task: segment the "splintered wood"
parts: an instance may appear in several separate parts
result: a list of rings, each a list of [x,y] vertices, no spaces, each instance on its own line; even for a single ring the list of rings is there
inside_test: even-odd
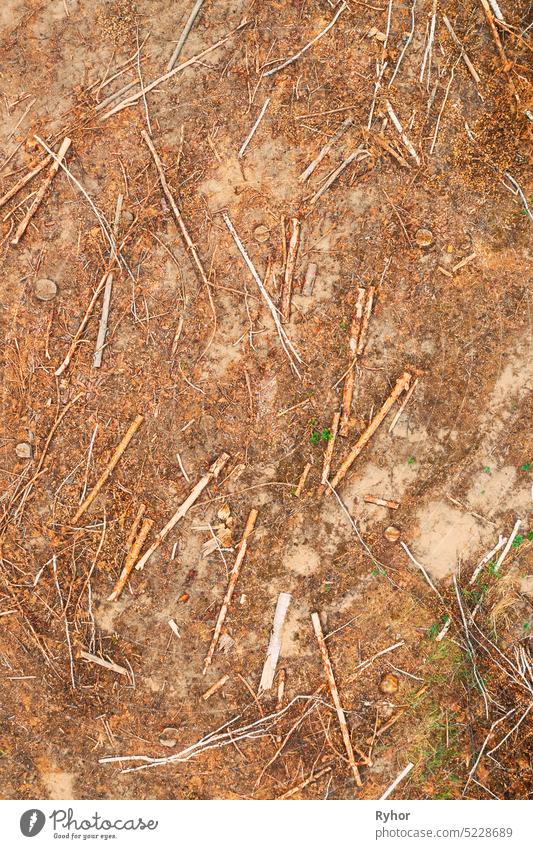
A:
[[[359,286],[354,316],[351,323],[349,347],[352,359],[343,387],[342,410],[339,432],[341,436],[347,436],[349,431],[349,424],[355,379],[356,361],[364,350],[366,330],[368,326],[373,304],[374,292],[374,286],[367,289]]]
[[[243,534],[239,544],[237,556],[232,570],[230,574],[228,585],[215,627],[214,632],[208,652],[204,662],[203,674],[205,674],[212,660],[233,595],[240,572],[241,566],[246,554],[248,539],[254,529],[258,514],[258,510],[252,509],[249,514]]]
[[[178,522],[185,516],[190,508],[197,500],[201,494],[211,481],[216,480],[229,459],[229,455],[223,452],[212,465],[208,471],[200,480],[192,490],[188,497],[175,512],[169,521],[158,533],[154,542],[147,550],[134,567],[137,570],[141,570]]]
[[[336,709],[342,736],[351,769],[357,786],[361,787],[362,783],[358,769],[356,764],[349,731],[347,726],[345,714],[340,699],[336,683],[318,613],[314,612],[311,617],[315,634],[318,644],[329,689]]]
[[[284,321],[289,321],[290,317],[292,300],[293,282],[300,239],[300,232],[301,226],[300,221],[296,218],[291,218],[291,233],[285,268],[281,300],[281,311]]]
[[[127,448],[131,440],[144,420],[143,415],[137,415],[117,447],[104,471],[94,486],[80,506],[71,523],[76,524],[92,503],[113,472],[123,454]]]
[[[410,373],[404,372],[397,381],[395,387],[379,411],[359,438],[338,470],[330,483],[329,494],[333,491],[344,478],[355,460],[386,417],[388,413],[403,391],[409,388],[411,377]]]

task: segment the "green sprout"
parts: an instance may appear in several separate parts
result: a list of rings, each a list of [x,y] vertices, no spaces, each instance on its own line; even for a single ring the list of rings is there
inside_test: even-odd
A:
[[[490,466],[485,466],[483,469],[483,470],[485,473],[490,474],[491,472],[492,471]]]
[[[519,534],[517,535],[516,535],[512,543],[512,547],[516,549],[518,549],[525,540],[525,539],[524,535]]]
[[[386,577],[387,575],[387,571],[380,566],[378,566],[371,570],[371,575],[376,576]]]
[[[409,465],[413,465],[415,462],[415,457],[413,456],[409,456],[407,459],[407,464]]]
[[[525,463],[519,468],[523,471],[527,472],[531,470],[531,463]]]

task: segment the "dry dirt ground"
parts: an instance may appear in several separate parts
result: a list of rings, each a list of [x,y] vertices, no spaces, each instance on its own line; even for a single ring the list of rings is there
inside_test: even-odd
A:
[[[108,118],[111,108],[164,74],[194,0],[4,0],[0,8],[0,193],[5,194],[46,155],[70,137],[66,158],[16,247],[11,243],[50,166],[2,205],[0,315],[2,330],[0,651],[1,795],[6,798],[277,798],[310,779],[292,798],[377,798],[410,762],[413,768],[394,792],[397,798],[526,798],[532,791],[531,667],[533,506],[533,336],[530,270],[531,197],[528,2],[501,0],[502,23],[481,2],[352,0],[344,8],[328,0],[204,0],[176,66],[225,41]],[[320,487],[324,452],[350,367],[356,370],[349,434],[334,441],[333,474],[406,369],[417,385],[391,433],[396,404],[333,493]],[[222,451],[229,462],[139,572],[134,570],[118,602],[106,601],[124,564],[129,533],[141,503],[153,524],[147,547]],[[275,305],[280,306],[293,218],[302,223],[290,318],[282,327],[302,360],[294,374],[262,294],[225,224],[227,213]],[[249,510],[259,510],[223,630],[224,640],[205,676],[201,671]],[[318,611],[362,781],[354,783],[311,621]],[[257,696],[278,593],[291,593],[274,688]],[[171,757],[231,720],[224,745],[137,772],[126,756]],[[348,341],[359,286],[376,291],[364,350],[355,363]],[[102,274],[114,272],[102,367],[92,368],[103,295],[78,333]],[[145,418],[89,510],[73,522],[79,504],[101,475],[130,423],[139,414]],[[202,279],[165,195],[142,131],[149,133],[208,280]],[[477,563],[515,528],[518,532],[500,566],[497,551],[470,582]],[[305,183],[298,177],[329,139],[332,148]],[[119,194],[123,196],[114,257],[108,240]],[[316,200],[329,175],[358,148],[361,152]],[[332,27],[292,64],[269,74],[326,28]],[[38,299],[42,277],[58,285],[52,300]],[[82,651],[119,665],[127,674],[88,662]],[[268,98],[269,102],[243,157],[237,155]],[[396,510],[365,502],[367,494],[400,502]],[[226,684],[206,701],[201,695],[225,674]],[[313,290],[303,284],[311,262],[318,267]],[[76,342],[69,366],[55,376],[72,342]],[[392,693],[379,689],[383,675],[394,675]],[[402,124],[407,144],[393,124],[387,101]],[[383,535],[390,524],[400,530],[398,542]],[[285,692],[278,706],[279,674],[286,676]],[[160,743],[171,726],[174,749]],[[301,491],[296,488],[307,463],[311,468]],[[219,546],[205,556],[205,545],[216,537]],[[100,106],[128,83],[129,91]],[[463,46],[453,42],[444,15]],[[420,227],[432,232],[421,246]]]

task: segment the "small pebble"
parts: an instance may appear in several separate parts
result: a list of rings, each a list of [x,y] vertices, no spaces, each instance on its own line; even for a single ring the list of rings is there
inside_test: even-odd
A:
[[[15,448],[15,452],[18,458],[23,459],[30,459],[32,456],[32,449],[30,444],[26,442],[22,442],[17,444]]]
[[[389,694],[393,694],[397,692],[399,688],[399,680],[397,676],[391,673],[387,673],[382,676],[379,684],[379,688],[382,693]]]
[[[397,527],[393,526],[388,526],[384,532],[384,535],[387,540],[391,542],[397,542],[401,536],[400,531]]]
[[[417,243],[420,247],[429,247],[433,242],[433,236],[432,232],[428,229],[424,228],[419,228],[415,234],[415,239]]]
[[[260,243],[263,243],[269,240],[270,235],[270,231],[268,229],[265,225],[258,225],[254,230],[253,234],[256,241]]]
[[[57,285],[52,279],[42,278],[36,281],[34,291],[35,296],[38,300],[45,301],[50,301],[56,297],[58,289]]]
[[[179,738],[179,732],[177,728],[173,727],[167,727],[163,729],[162,733],[159,738],[160,744],[168,748],[172,748],[176,746]]]

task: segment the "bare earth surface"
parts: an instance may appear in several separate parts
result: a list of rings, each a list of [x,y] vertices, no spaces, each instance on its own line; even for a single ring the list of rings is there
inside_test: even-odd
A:
[[[527,3],[503,0],[501,23],[478,2],[432,1],[335,4],[326,0],[205,0],[174,68],[225,38],[223,43],[110,116],[106,113],[164,73],[193,5],[192,0],[4,0],[0,7],[0,195],[12,187],[68,136],[71,148],[17,245],[11,244],[51,165],[0,206],[2,382],[0,450],[0,787],[3,798],[276,798],[295,788],[291,798],[379,798],[404,767],[413,766],[394,792],[396,798],[527,798],[532,793],[533,463],[533,332],[531,286],[530,55]],[[416,385],[392,431],[403,394],[335,489],[320,487],[323,461],[350,368],[356,373],[348,432],[333,442],[332,477],[406,370]],[[153,524],[144,551],[223,451],[230,459],[143,567],[132,573],[118,601],[106,601],[125,563],[130,531],[141,504]],[[276,309],[282,307],[293,218],[301,224],[289,319],[282,326],[301,360],[294,373],[262,294],[224,222],[227,214]],[[259,512],[212,663],[204,677],[202,669],[247,518],[253,508]],[[319,615],[362,781],[355,784],[311,621],[313,611]],[[274,687],[257,694],[280,592],[291,593]],[[359,287],[376,290],[362,352],[355,363],[349,338]],[[107,336],[100,369],[92,367],[103,299],[100,293],[79,333],[97,284],[113,269]],[[73,518],[137,414],[145,418],[97,496],[78,521]],[[127,756],[172,757],[231,721],[197,756],[137,771]],[[150,135],[205,276],[185,243],[142,131]],[[334,143],[306,182],[299,177],[330,139]],[[472,582],[475,566],[515,529],[512,544],[489,556]],[[470,72],[443,19],[450,21],[474,68]],[[335,20],[330,29],[291,64],[276,70]],[[49,301],[39,298],[43,277],[58,286]],[[118,255],[109,245],[119,195],[123,201],[115,232]],[[365,501],[367,495],[400,503],[396,510]],[[328,186],[327,179],[357,149],[361,151]],[[207,701],[201,696],[224,675],[229,678]],[[110,669],[84,658],[82,651],[121,668]],[[304,285],[310,264],[317,265],[314,286]],[[243,156],[238,153],[267,103]],[[74,341],[70,363],[55,375]]]

